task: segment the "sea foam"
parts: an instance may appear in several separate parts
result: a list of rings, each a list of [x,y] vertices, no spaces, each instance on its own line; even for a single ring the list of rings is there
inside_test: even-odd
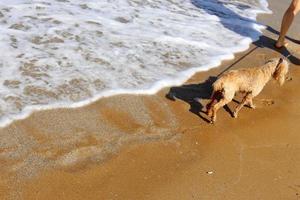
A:
[[[6,0],[0,0],[0,47],[1,51],[0,68],[0,125],[5,126],[14,120],[26,117],[35,110],[48,109],[59,107],[76,107],[85,105],[100,98],[118,94],[130,93],[135,94],[153,94],[163,87],[181,84],[196,72],[203,71],[219,65],[223,59],[232,59],[235,52],[246,50],[251,42],[260,36],[263,26],[256,22],[257,14],[269,12],[267,2],[262,0],[134,0]]]

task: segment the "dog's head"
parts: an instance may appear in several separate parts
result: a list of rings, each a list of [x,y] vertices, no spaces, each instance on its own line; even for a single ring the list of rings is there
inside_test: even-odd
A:
[[[284,60],[286,59],[280,58],[275,60],[278,62],[275,62],[276,64],[275,70],[273,74],[273,78],[281,85],[283,85],[286,79],[287,73],[288,73],[289,65],[288,61]]]

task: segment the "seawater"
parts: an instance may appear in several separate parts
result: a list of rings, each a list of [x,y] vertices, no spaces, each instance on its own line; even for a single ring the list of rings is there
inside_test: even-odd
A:
[[[257,14],[269,12],[267,2],[263,0],[0,0],[0,125],[4,126],[16,119],[23,118],[36,110],[60,107],[75,107],[84,105],[103,97],[118,94],[128,93],[141,94],[153,94],[163,87],[181,84],[196,72],[210,69],[219,65],[222,60],[233,58],[233,53],[246,50],[251,42],[258,39],[264,26],[256,22]]]

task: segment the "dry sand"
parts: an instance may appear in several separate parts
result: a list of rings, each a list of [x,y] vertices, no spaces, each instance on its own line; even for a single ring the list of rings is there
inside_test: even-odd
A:
[[[217,122],[214,126],[207,123],[205,114],[199,112],[206,103],[209,96],[209,84],[205,83],[208,77],[217,75],[229,68],[249,67],[262,64],[266,59],[281,55],[272,49],[284,10],[289,4],[284,1],[270,0],[270,6],[275,14],[260,16],[260,21],[271,26],[263,37],[245,52],[237,54],[234,60],[222,62],[222,66],[204,73],[199,73],[194,76],[183,86],[164,89],[155,95],[147,96],[121,95],[103,99],[88,106],[76,109],[60,109],[38,112],[1,130],[0,155],[0,199],[156,199],[170,199],[174,200],[203,199],[252,199],[284,199],[300,199],[300,72],[299,68],[300,46],[290,40],[288,50],[282,50],[282,54],[294,53],[290,58],[292,63],[290,73],[291,78],[282,88],[272,80],[254,102],[258,105],[256,110],[242,108],[238,119],[233,119],[227,109],[220,109]],[[300,39],[300,24],[298,18],[290,32],[290,37]],[[164,96],[170,91],[178,98],[174,102]],[[236,103],[232,102],[229,106],[230,110],[235,107]],[[200,102],[195,101],[194,98],[199,98]]]

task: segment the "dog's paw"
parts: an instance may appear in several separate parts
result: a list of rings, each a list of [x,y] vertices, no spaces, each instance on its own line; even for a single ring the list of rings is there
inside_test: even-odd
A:
[[[248,106],[252,109],[256,109],[256,106],[254,105],[250,105]]]
[[[232,118],[237,118],[238,116],[239,115],[235,112],[233,112],[232,116],[234,117]]]
[[[212,119],[209,123],[212,125],[216,124],[215,123],[214,119],[213,121]]]

